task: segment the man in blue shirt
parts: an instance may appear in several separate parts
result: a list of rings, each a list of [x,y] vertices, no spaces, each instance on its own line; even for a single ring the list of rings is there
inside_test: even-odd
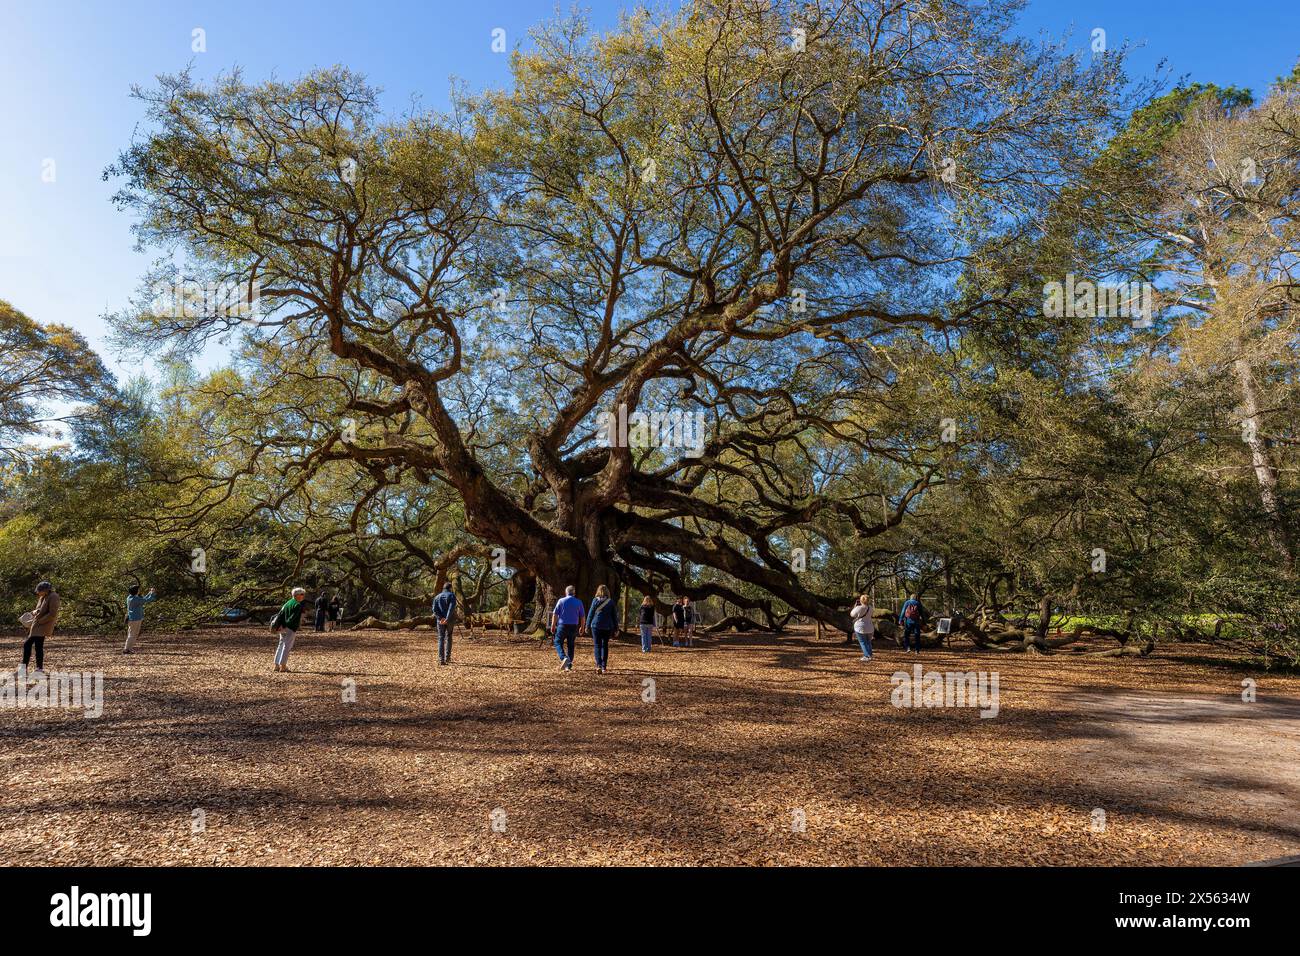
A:
[[[571,585],[566,587],[566,596],[557,602],[552,615],[552,625],[554,633],[554,645],[561,662],[560,669],[571,671],[572,667],[576,637],[585,622],[585,607],[575,595],[577,589]]]
[[[432,603],[432,610],[437,620],[437,630],[439,642],[439,665],[449,665],[452,647],[453,617],[456,605],[456,600],[450,581],[444,585],[444,589],[435,597]]]
[[[128,596],[126,600],[127,616],[126,615],[127,633],[123,654],[131,654],[133,646],[141,631],[145,604],[153,602],[156,598],[155,590],[151,588],[147,594],[142,597],[139,593],[140,589],[139,585],[131,585],[128,589]]]

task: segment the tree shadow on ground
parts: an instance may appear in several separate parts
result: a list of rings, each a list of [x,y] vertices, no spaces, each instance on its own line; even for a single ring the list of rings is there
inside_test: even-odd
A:
[[[1195,792],[1177,794],[1178,778],[1156,784],[1117,772],[1121,756],[1152,769],[1178,752],[1145,735],[1157,726],[1198,731],[1207,738],[1249,719],[1288,725],[1300,715],[1300,700],[1259,700],[1245,716],[1225,701],[1197,698],[1191,708],[1127,715],[1128,698],[1158,699],[1160,691],[1069,682],[1025,657],[1002,665],[1002,711],[985,720],[974,709],[892,707],[890,699],[892,668],[908,670],[917,660],[889,654],[872,670],[841,666],[847,647],[797,640],[702,648],[646,659],[605,676],[554,673],[547,653],[518,647],[518,663],[465,662],[448,669],[395,665],[390,679],[365,685],[357,705],[343,704],[337,684],[315,678],[356,672],[307,670],[287,677],[215,671],[209,658],[198,660],[207,686],[167,689],[170,672],[140,668],[110,679],[114,704],[100,721],[50,720],[0,726],[6,746],[40,748],[61,737],[76,745],[67,769],[94,768],[94,778],[41,787],[11,787],[5,815],[175,813],[191,804],[218,807],[258,828],[267,814],[308,812],[303,838],[337,825],[373,827],[375,814],[402,833],[427,816],[485,830],[481,807],[509,806],[515,840],[581,850],[583,834],[615,853],[643,844],[674,859],[725,859],[741,848],[759,859],[775,851],[806,859],[906,862],[939,852],[941,859],[1016,862],[1023,842],[1088,841],[1083,832],[1045,838],[1035,829],[1045,814],[1077,811],[1080,828],[1094,807],[1104,808],[1118,823],[1141,816],[1182,828],[1205,828],[1296,844],[1300,829],[1286,818],[1258,816],[1252,792],[1286,800],[1295,789],[1250,772],[1249,753],[1218,770],[1190,770],[1197,787],[1242,796],[1218,807]],[[800,806],[824,820],[820,843],[790,841],[788,814]],[[924,669],[968,669],[985,663],[961,651],[922,654]],[[412,645],[386,634],[361,648],[408,660]],[[1077,673],[1088,680],[1141,675],[1098,660]],[[231,770],[273,781],[273,785],[232,781]],[[723,672],[729,660],[744,660],[743,677]],[[655,679],[655,702],[643,700],[644,678]],[[353,647],[321,648],[326,664]]]

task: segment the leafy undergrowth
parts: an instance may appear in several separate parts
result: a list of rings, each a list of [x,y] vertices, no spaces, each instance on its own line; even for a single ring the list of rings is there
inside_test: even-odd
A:
[[[137,655],[119,656],[117,637],[59,635],[50,642],[48,668],[105,671],[104,715],[94,720],[70,711],[0,709],[0,859],[26,864],[1099,864],[1229,864],[1299,853],[1300,679],[1256,673],[1203,647],[1162,646],[1150,659],[1101,659],[1063,654],[1035,658],[958,648],[924,652],[924,669],[998,672],[1000,712],[987,720],[972,708],[899,708],[891,704],[891,673],[917,663],[889,645],[863,665],[855,646],[815,642],[810,635],[726,637],[643,655],[633,643],[615,643],[608,675],[594,674],[584,642],[573,674],[558,673],[554,652],[534,641],[458,634],[452,667],[438,668],[434,635],[422,632],[301,634],[289,675],[270,672],[274,637],[262,629],[214,628],[179,634],[145,634]],[[1242,680],[1257,681],[1255,703],[1242,702]],[[347,680],[355,680],[356,702],[343,701]]]

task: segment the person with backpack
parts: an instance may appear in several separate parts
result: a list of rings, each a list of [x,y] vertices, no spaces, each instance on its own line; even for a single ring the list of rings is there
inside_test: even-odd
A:
[[[272,623],[272,630],[278,632],[279,639],[274,660],[276,672],[288,672],[287,662],[294,645],[296,634],[300,628],[306,590],[297,586],[291,593],[291,597],[281,608]]]
[[[153,602],[156,598],[156,592],[152,587],[144,596],[140,595],[140,585],[131,585],[128,589],[128,595],[126,599],[126,620],[127,634],[123,654],[133,654],[133,645],[138,638],[142,627],[145,604]]]
[[[867,662],[872,661],[872,639],[874,635],[874,621],[873,616],[874,610],[870,595],[862,594],[858,603],[850,611],[855,636],[862,650],[862,661]]]
[[[597,589],[588,612],[588,628],[593,638],[596,669],[598,674],[605,674],[607,670],[610,640],[614,632],[619,626],[617,609],[607,586],[602,584]]]
[[[914,594],[902,606],[898,622],[903,629],[902,643],[905,653],[910,649],[919,656],[920,646],[921,627],[924,613],[924,609],[919,600],[919,594]]]
[[[561,662],[560,671],[571,671],[572,667],[576,637],[586,622],[585,609],[580,599],[575,596],[576,588],[570,584],[566,589],[565,596],[557,601],[552,614],[552,627],[554,635],[554,645]]]
[[[445,666],[450,664],[454,623],[453,618],[456,606],[456,599],[451,582],[446,582],[443,589],[432,601],[432,611],[435,617],[439,643],[439,666]]]
[[[655,603],[653,597],[646,595],[639,610],[639,624],[641,640],[641,649],[643,653],[651,653],[656,618]]]

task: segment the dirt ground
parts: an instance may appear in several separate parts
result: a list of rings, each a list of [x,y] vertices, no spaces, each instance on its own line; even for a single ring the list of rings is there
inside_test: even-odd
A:
[[[607,676],[593,673],[590,643],[580,642],[574,673],[559,673],[554,651],[524,638],[457,636],[453,666],[436,666],[436,637],[426,632],[301,633],[288,675],[271,673],[274,636],[259,628],[214,628],[180,634],[144,634],[137,655],[120,656],[120,637],[58,635],[48,644],[47,669],[105,672],[102,717],[87,720],[80,711],[4,707],[0,716],[0,861],[31,864],[1096,864],[1234,864],[1300,854],[1300,679],[1252,671],[1201,646],[1164,645],[1148,659],[1099,659],[1064,653],[1036,658],[957,648],[922,653],[924,670],[998,672],[999,711],[988,719],[972,708],[893,706],[891,674],[917,662],[883,642],[872,664],[860,664],[856,647],[814,641],[810,635],[725,637],[685,650],[615,643]],[[1257,701],[1242,702],[1242,680],[1256,680]],[[355,702],[344,701],[347,681],[355,681]],[[5,641],[15,665],[18,638]]]

